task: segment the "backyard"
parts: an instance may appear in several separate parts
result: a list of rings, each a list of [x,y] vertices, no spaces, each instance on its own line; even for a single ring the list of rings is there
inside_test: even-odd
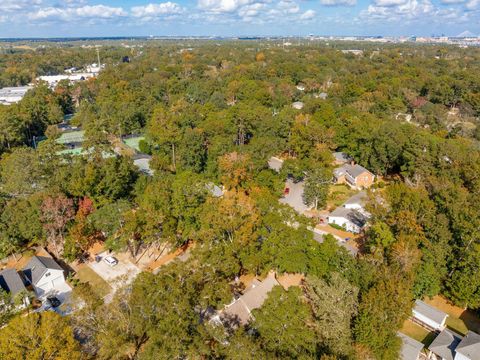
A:
[[[443,311],[449,315],[447,318],[446,323],[447,327],[460,334],[465,335],[469,329],[470,330],[480,334],[480,319],[472,310],[468,309],[464,309],[454,305],[450,303],[444,298],[440,296],[436,296],[431,299],[426,299],[425,302],[434,307],[438,309]]]
[[[84,265],[79,268],[76,273],[76,278],[80,280],[83,284],[84,283],[88,282],[91,286],[94,291],[102,298],[111,292],[112,288],[107,282],[88,266]]]
[[[327,200],[327,209],[331,211],[341,205],[352,196],[357,192],[357,191],[344,184],[337,184],[332,186],[331,186],[329,194]]]
[[[434,332],[431,332],[416,324],[409,320],[406,320],[403,325],[402,329],[399,331],[404,334],[422,343],[427,347],[429,346],[436,336]]]

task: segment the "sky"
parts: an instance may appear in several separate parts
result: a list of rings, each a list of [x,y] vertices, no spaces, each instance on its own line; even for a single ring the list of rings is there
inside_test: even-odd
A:
[[[480,0],[173,0],[161,2],[140,0],[0,0],[0,38],[19,37],[134,36],[208,36],[301,35],[343,35],[422,36],[439,35],[456,36],[465,32],[480,36]]]

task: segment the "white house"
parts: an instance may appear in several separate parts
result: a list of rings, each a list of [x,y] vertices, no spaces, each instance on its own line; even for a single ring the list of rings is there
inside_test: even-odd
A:
[[[420,300],[415,300],[415,306],[412,311],[413,320],[419,323],[423,326],[432,330],[436,331],[440,331],[444,329],[445,325],[446,319],[448,315],[442,311],[435,308],[431,306]]]
[[[366,192],[362,191],[348,199],[343,205],[337,208],[328,215],[328,224],[336,224],[346,229],[347,231],[359,234],[366,224],[370,215],[369,213],[364,210],[364,205],[366,197]]]
[[[32,285],[37,296],[40,297],[52,291],[63,291],[67,288],[69,288],[65,281],[64,271],[56,261],[52,257],[38,256],[34,256],[27,264],[23,270],[23,272],[28,282]]]
[[[463,338],[458,345],[455,350],[456,354],[454,360],[480,360],[480,335],[474,332],[469,331]]]
[[[480,335],[474,332],[470,331],[463,337],[449,329],[444,328],[433,341],[428,348],[429,352],[428,359],[435,360],[480,360]]]

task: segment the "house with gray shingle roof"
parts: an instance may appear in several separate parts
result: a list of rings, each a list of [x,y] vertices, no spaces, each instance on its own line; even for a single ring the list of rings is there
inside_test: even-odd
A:
[[[24,294],[23,303],[26,307],[29,303],[29,298],[28,300],[27,290],[20,274],[14,269],[6,269],[0,272],[0,287],[6,292],[10,294],[13,300],[18,294]]]
[[[23,272],[27,281],[32,285],[38,297],[42,296],[58,287],[61,287],[65,285],[65,280],[64,271],[62,268],[53,258],[44,256],[33,256],[24,268]]]
[[[353,159],[347,154],[343,152],[335,152],[332,154],[334,158],[334,164],[337,165],[342,165],[348,163],[350,163]]]
[[[328,215],[328,223],[338,225],[353,233],[360,233],[367,223],[370,215],[364,208],[367,196],[366,191],[361,191],[348,199],[345,203],[338,207]]]
[[[456,353],[455,360],[480,360],[480,335],[472,331],[468,331],[468,332],[463,338],[455,349]]]
[[[253,310],[261,307],[267,298],[269,293],[276,285],[281,286],[276,279],[274,272],[270,272],[266,278],[262,281],[255,279],[249,287],[244,291],[243,295],[236,299],[230,304],[226,306],[224,310],[215,317],[214,316],[213,321],[222,323],[227,326],[231,326],[235,327],[239,325],[246,325],[253,317],[251,313]]]
[[[429,350],[429,358],[437,360],[458,360],[456,356],[455,350],[462,339],[461,335],[458,334],[448,329],[444,329],[433,341],[428,348]]]
[[[470,331],[463,337],[450,329],[444,328],[432,342],[428,348],[429,352],[428,359],[437,360],[480,360],[480,335],[472,331]]]
[[[6,269],[0,272],[0,287],[5,291],[9,293],[13,296],[23,291],[26,291],[26,289],[22,279],[18,273],[15,269]]]
[[[355,164],[345,164],[337,168],[333,171],[335,183],[340,184],[346,184],[354,188],[368,188],[374,183],[375,177],[372,173],[362,166]]]

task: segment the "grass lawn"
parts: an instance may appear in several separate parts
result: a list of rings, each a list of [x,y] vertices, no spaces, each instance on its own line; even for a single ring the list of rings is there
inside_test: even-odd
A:
[[[434,307],[438,309],[443,311],[449,315],[447,318],[446,323],[447,327],[456,332],[462,335],[465,335],[469,329],[470,330],[479,333],[480,331],[480,318],[472,311],[468,309],[466,310],[454,305],[450,303],[444,298],[440,296],[436,296],[431,299],[425,299],[425,302]]]
[[[76,276],[81,282],[87,282],[91,284],[92,288],[99,296],[103,297],[107,295],[112,289],[108,283],[96,273],[90,267],[85,265],[77,271]]]
[[[429,346],[436,336],[434,332],[430,332],[422,327],[416,324],[409,320],[406,320],[403,325],[402,329],[399,331],[404,334],[414,339],[423,343],[427,347]]]
[[[352,189],[348,186],[344,184],[338,184],[331,186],[328,198],[327,199],[327,209],[333,210],[335,208],[341,205],[349,198],[354,195],[357,191]]]
[[[446,326],[450,329],[459,334],[464,335],[468,332],[468,329],[466,325],[461,319],[454,317],[448,316],[446,322]]]

